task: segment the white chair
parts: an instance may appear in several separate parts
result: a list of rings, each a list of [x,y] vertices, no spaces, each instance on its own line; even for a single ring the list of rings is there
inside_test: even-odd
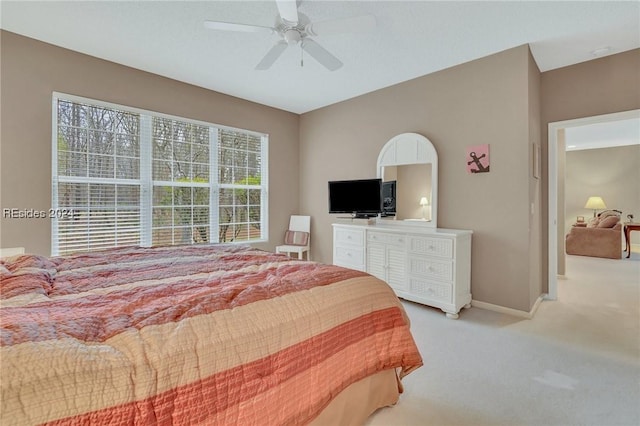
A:
[[[306,259],[310,261],[310,216],[291,215],[288,230],[285,232],[284,245],[280,245],[276,247],[276,253],[286,253],[290,258],[292,253],[297,253],[298,258],[301,259],[306,251]]]

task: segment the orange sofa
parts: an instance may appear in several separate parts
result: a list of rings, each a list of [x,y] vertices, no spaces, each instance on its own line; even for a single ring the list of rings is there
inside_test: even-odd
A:
[[[622,225],[619,214],[614,211],[601,212],[598,217],[593,219],[585,226],[573,226],[570,231],[566,236],[565,243],[566,254],[616,259],[622,258]]]

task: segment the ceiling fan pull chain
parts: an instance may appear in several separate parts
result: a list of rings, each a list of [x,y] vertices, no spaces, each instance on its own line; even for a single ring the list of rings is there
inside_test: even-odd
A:
[[[300,49],[301,53],[300,66],[302,67],[304,66],[303,61],[303,56],[304,50],[302,46],[302,43],[300,43]]]

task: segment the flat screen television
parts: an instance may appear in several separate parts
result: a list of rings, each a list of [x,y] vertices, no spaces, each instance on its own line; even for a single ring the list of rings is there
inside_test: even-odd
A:
[[[329,208],[329,213],[349,213],[354,217],[361,218],[374,217],[382,212],[382,179],[364,179],[358,180],[328,181]]]

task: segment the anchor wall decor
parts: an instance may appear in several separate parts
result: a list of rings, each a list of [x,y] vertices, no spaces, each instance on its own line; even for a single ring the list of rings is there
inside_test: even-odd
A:
[[[483,144],[479,145],[471,146],[467,148],[467,171],[470,173],[484,173],[490,171],[489,150],[489,144]]]

